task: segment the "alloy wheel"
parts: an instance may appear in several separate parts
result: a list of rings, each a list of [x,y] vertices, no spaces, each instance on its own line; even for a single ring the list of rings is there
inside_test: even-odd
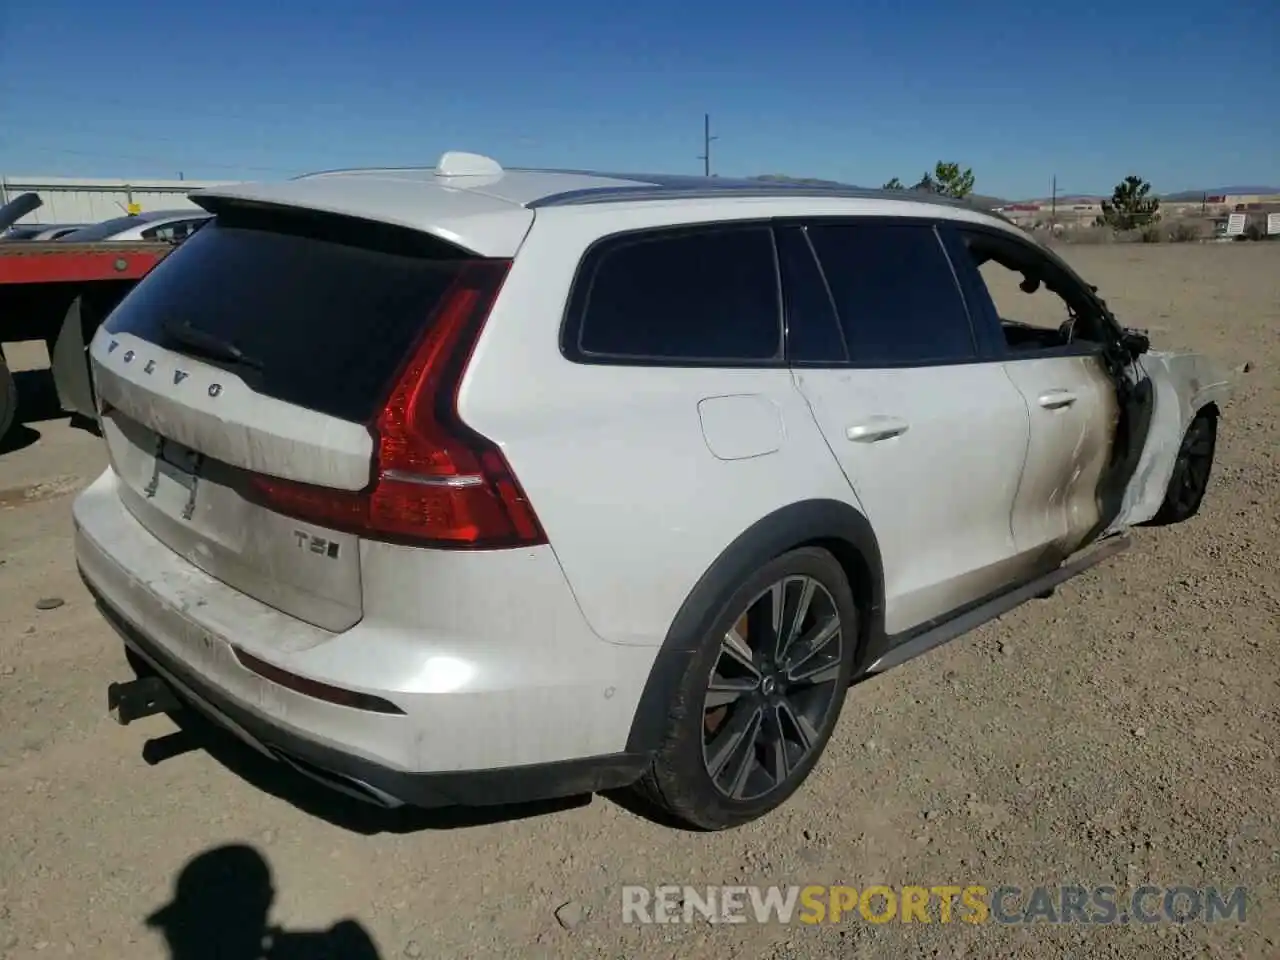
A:
[[[785,785],[820,743],[822,733],[842,699],[837,696],[846,640],[838,608],[830,592],[812,576],[788,576],[772,584],[752,601],[723,638],[708,681],[703,710],[703,758],[706,771],[719,792],[736,801],[756,800]]]

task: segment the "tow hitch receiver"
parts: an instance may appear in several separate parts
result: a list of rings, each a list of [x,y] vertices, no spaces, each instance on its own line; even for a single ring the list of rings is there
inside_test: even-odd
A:
[[[120,725],[127,725],[133,721],[160,713],[176,710],[181,707],[181,703],[166,682],[158,677],[151,676],[120,683],[111,683],[108,687],[108,709]]]

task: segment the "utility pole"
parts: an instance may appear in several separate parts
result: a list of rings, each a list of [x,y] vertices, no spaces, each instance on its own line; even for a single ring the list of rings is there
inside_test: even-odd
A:
[[[719,138],[710,135],[710,121],[709,114],[704,114],[704,153],[697,158],[704,161],[704,176],[711,177],[711,142]]]
[[[1056,230],[1056,200],[1057,196],[1056,173],[1051,180],[1051,231]]]

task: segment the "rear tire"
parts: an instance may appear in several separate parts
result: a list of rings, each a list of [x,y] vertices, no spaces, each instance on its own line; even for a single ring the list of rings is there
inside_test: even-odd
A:
[[[821,755],[838,720],[849,685],[858,637],[858,610],[842,567],[830,553],[817,548],[799,548],[768,562],[728,597],[721,613],[688,666],[670,708],[663,743],[635,789],[646,800],[685,825],[702,830],[720,830],[756,820],[784,803],[805,781]]]
[[[1150,523],[1157,526],[1179,523],[1189,519],[1198,513],[1208,486],[1216,450],[1217,417],[1210,411],[1200,411],[1188,427],[1180,446],[1164,501]]]
[[[0,441],[3,441],[13,423],[17,408],[17,391],[15,382],[4,358],[0,355]]]

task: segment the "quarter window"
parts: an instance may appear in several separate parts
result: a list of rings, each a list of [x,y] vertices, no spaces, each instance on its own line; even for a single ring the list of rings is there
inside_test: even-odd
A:
[[[762,226],[709,229],[630,237],[611,242],[588,258],[586,290],[575,344],[583,359],[724,363],[763,362],[781,359],[782,327],[776,261],[770,228]]]

